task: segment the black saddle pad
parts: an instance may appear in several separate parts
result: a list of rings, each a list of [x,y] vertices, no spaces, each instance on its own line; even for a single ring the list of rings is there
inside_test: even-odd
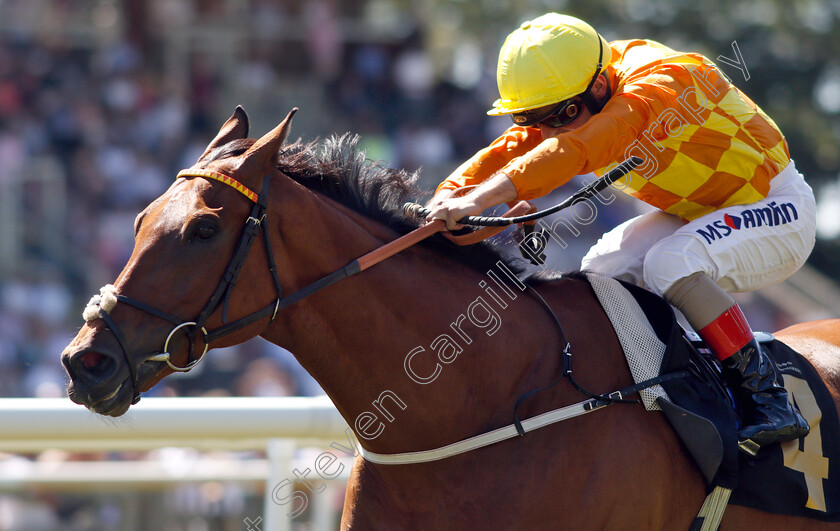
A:
[[[829,521],[840,521],[840,423],[832,397],[815,370],[806,359],[778,340],[762,344],[776,362],[783,376],[785,388],[811,427],[809,435],[803,439],[777,444],[762,450],[754,458],[742,454],[739,465],[738,484],[729,502],[770,512],[811,517]]]
[[[695,376],[666,382],[662,384],[673,403],[659,404],[705,475],[710,489],[718,485],[733,490],[730,503],[754,508],[771,513],[799,516],[834,522],[840,520],[840,419],[829,391],[809,362],[782,342],[775,340],[762,344],[778,365],[790,396],[812,428],[809,435],[802,439],[769,446],[760,450],[757,456],[750,456],[737,450],[737,418],[729,394],[720,380],[717,369],[710,357],[698,352],[684,336],[670,306],[657,295],[632,285],[624,284],[638,301],[659,337],[668,347],[660,370],[662,374],[689,369]]]

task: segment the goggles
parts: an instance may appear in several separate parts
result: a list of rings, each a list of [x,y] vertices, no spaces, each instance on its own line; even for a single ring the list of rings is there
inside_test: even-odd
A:
[[[519,126],[526,127],[538,124],[542,124],[552,128],[559,128],[567,126],[574,122],[580,114],[582,107],[581,102],[570,99],[559,103],[547,111],[539,114],[532,111],[527,111],[511,115],[514,123]]]

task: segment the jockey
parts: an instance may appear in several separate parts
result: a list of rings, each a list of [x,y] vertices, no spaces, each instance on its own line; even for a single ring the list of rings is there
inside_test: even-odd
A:
[[[541,197],[578,175],[604,170],[634,154],[644,162],[616,186],[658,209],[634,218],[606,233],[583,258],[582,268],[646,286],[678,308],[722,363],[726,377],[749,412],[738,438],[753,441],[752,447],[804,437],[810,427],[789,400],[777,367],[756,341],[742,311],[729,293],[755,290],[784,280],[804,264],[815,243],[815,198],[791,159],[786,141],[774,122],[728,80],[712,62],[700,54],[677,52],[649,39],[606,42],[589,24],[569,16],[550,13],[523,24],[506,38],[499,55],[497,79],[500,96],[488,115],[511,115],[514,124],[500,138],[465,162],[440,184],[430,204],[429,220],[443,219],[450,230],[461,227],[456,221],[502,203]],[[468,194],[458,195],[456,189],[477,184]]]

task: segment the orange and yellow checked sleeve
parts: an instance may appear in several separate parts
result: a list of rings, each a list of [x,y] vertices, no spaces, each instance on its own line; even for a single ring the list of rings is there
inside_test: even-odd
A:
[[[526,128],[515,126],[507,130],[489,146],[479,151],[472,157],[460,166],[445,180],[438,186],[436,192],[446,189],[454,189],[479,184],[500,170],[512,160],[525,154],[536,147],[542,140],[539,130],[535,128]]]
[[[534,149],[510,161],[501,171],[509,177],[516,188],[519,200],[529,200],[543,196],[567,182],[575,176],[602,169],[611,163],[622,160],[627,145],[631,144],[647,120],[649,113],[645,100],[632,94],[612,98],[599,114],[595,115],[582,127],[544,140]]]
[[[437,191],[479,184],[497,172],[503,172],[510,178],[516,188],[519,200],[529,200],[543,196],[567,182],[575,176],[601,169],[613,162],[622,160],[624,149],[634,140],[650,113],[644,98],[628,93],[612,99],[599,114],[594,116],[583,127],[544,140],[538,128],[512,126],[488,147],[481,150],[459,167],[437,187]]]

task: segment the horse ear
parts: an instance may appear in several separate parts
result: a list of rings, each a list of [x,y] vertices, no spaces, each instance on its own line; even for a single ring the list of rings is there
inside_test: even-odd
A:
[[[224,124],[217,135],[208,146],[197,162],[200,162],[207,157],[212,150],[233,140],[246,138],[249,130],[249,119],[247,114],[243,107],[237,106],[231,117]]]
[[[255,171],[260,171],[273,160],[279,149],[288,137],[290,131],[292,119],[298,108],[296,107],[291,110],[283,121],[278,126],[255,142],[243,156],[243,166],[247,165]]]

